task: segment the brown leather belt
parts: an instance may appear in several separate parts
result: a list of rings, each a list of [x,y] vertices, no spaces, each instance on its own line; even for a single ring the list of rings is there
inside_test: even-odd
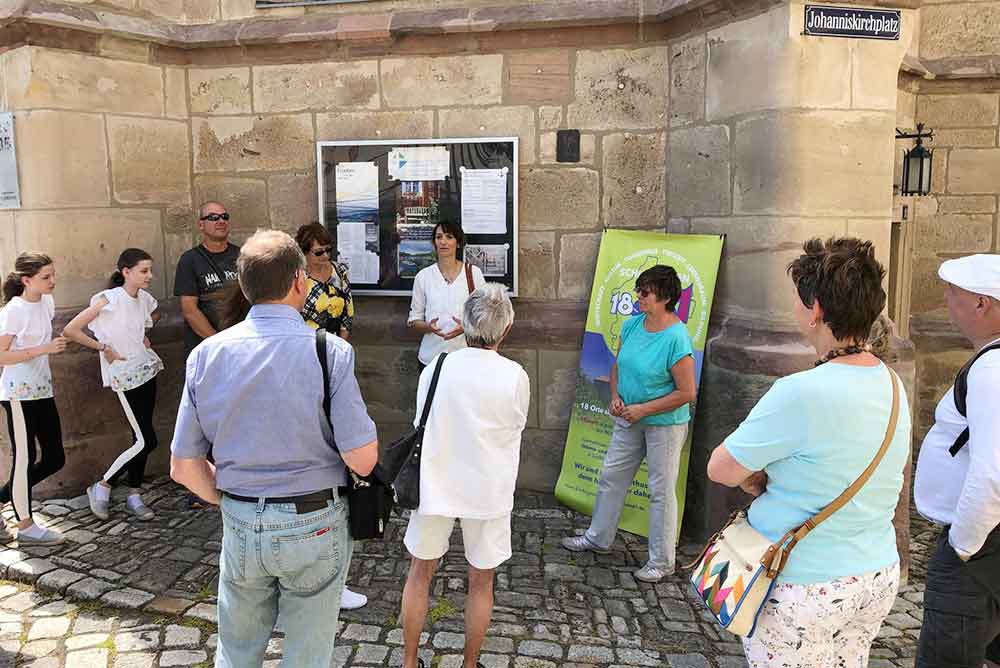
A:
[[[263,501],[265,505],[282,504],[295,504],[297,514],[303,514],[317,511],[326,508],[328,501],[338,498],[333,490],[328,489],[307,494],[283,497],[252,497],[239,495],[223,491],[224,495],[236,501],[257,504]]]

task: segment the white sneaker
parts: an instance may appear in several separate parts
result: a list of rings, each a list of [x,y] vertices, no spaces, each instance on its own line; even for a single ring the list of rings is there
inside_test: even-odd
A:
[[[367,596],[353,591],[349,589],[345,586],[342,593],[341,608],[343,610],[353,610],[361,608],[367,604],[368,600]]]
[[[648,583],[655,583],[674,573],[674,569],[669,570],[657,567],[647,562],[645,565],[634,573],[634,577],[638,580]]]

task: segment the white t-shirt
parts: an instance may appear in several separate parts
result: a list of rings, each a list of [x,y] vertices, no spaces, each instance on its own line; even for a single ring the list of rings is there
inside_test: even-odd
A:
[[[421,270],[415,278],[408,323],[421,320],[429,323],[433,318],[438,318],[437,327],[446,332],[458,326],[451,318],[457,318],[461,323],[463,307],[470,293],[468,289],[464,266],[451,284],[446,281],[437,263]],[[466,347],[466,340],[463,334],[447,341],[435,334],[426,332],[422,339],[418,354],[419,361],[426,365],[441,352],[452,352]],[[482,287],[487,283],[480,269],[472,264],[471,269],[474,288]]]
[[[992,351],[982,356],[972,367],[967,379],[966,418],[962,417],[956,407],[951,387],[937,405],[934,424],[924,439],[919,455],[915,476],[914,501],[920,514],[934,523],[951,526],[949,537],[951,545],[964,556],[971,556],[980,550],[988,534],[1000,524],[1000,413],[997,409],[1000,392],[1000,351]],[[948,450],[966,427],[970,428],[970,440],[953,458]]]
[[[30,302],[17,295],[0,310],[0,334],[14,336],[9,350],[14,351],[46,344],[52,339],[52,320],[55,310],[53,296],[43,294],[39,302]],[[0,400],[17,400],[24,401],[53,397],[51,374],[48,355],[43,355],[28,361],[4,367],[0,380]]]
[[[153,325],[151,314],[157,309],[157,300],[146,291],[140,290],[135,298],[131,297],[122,286],[97,293],[91,300],[92,307],[103,296],[108,302],[90,324],[90,328],[99,342],[107,344],[125,359],[109,364],[103,352],[99,354],[103,385],[118,391],[126,391],[140,386],[155,376],[163,367],[159,357],[144,345],[145,330]]]
[[[474,519],[489,519],[506,516],[512,511],[522,432],[526,424],[529,409],[530,389],[528,376],[520,365],[494,351],[477,348],[465,348],[450,354],[445,358],[423,438],[420,483],[420,504],[418,510],[421,514]],[[435,359],[422,373],[418,384],[416,426],[419,420],[437,361]]]

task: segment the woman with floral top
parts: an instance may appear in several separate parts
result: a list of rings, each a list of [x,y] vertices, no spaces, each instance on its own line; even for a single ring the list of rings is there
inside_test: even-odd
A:
[[[63,337],[52,338],[52,319],[54,315],[53,290],[55,286],[55,273],[52,260],[41,253],[23,253],[16,259],[14,269],[2,284],[5,304],[0,311],[0,365],[4,366],[0,380],[0,401],[6,412],[11,445],[12,462],[9,482],[0,489],[0,502],[12,502],[18,529],[17,537],[20,545],[53,545],[63,542],[62,533],[34,524],[31,513],[31,492],[33,486],[60,470],[65,462],[59,415],[54,400],[48,356],[65,351],[66,341]],[[10,540],[0,520],[0,541]],[[41,451],[41,457],[36,459],[36,441]]]
[[[70,339],[99,353],[103,385],[116,393],[133,432],[134,444],[117,457],[101,480],[87,489],[91,510],[99,519],[108,519],[111,487],[122,475],[127,475],[129,489],[126,508],[140,520],[151,520],[155,515],[139,496],[149,453],[157,447],[157,439],[153,425],[153,415],[156,398],[156,375],[164,368],[161,359],[151,348],[146,332],[158,317],[156,299],[146,291],[153,277],[151,256],[145,250],[130,248],[122,252],[117,263],[117,269],[111,276],[108,289],[93,296],[89,307],[76,316],[66,327],[64,333]],[[82,331],[88,326],[97,338],[92,338]]]
[[[353,322],[354,309],[349,282],[345,268],[333,260],[332,237],[326,228],[317,221],[299,228],[296,235],[296,241],[307,258],[308,294],[302,314],[307,324],[315,329],[322,328],[345,339],[349,338]]]

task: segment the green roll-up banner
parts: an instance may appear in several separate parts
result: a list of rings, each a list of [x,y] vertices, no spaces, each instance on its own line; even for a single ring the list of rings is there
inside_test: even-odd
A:
[[[678,272],[683,291],[675,312],[687,326],[693,343],[696,366],[696,382],[700,382],[708,325],[724,239],[716,235],[692,235],[616,230],[606,230],[602,238],[591,295],[574,402],[560,476],[555,491],[558,501],[586,515],[592,513],[603,460],[609,443],[613,424],[608,411],[610,370],[619,346],[619,333],[625,321],[639,312],[633,290],[636,278],[643,270],[658,264],[670,265]],[[644,536],[648,535],[648,503],[647,470],[644,462],[627,495],[619,527],[625,531]],[[681,460],[676,492],[678,497],[678,527],[683,514],[691,436],[690,429]]]

